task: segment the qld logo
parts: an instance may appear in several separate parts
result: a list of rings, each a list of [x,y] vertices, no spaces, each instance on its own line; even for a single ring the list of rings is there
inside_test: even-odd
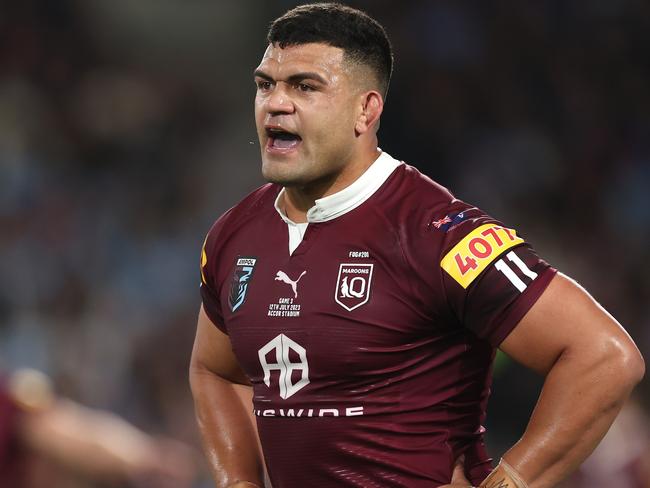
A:
[[[368,302],[370,295],[370,291],[373,269],[374,264],[355,264],[341,264],[339,270],[335,294],[335,301],[348,311],[352,311]]]
[[[240,257],[236,259],[236,264],[231,283],[231,286],[229,296],[229,304],[232,312],[235,312],[244,302],[246,298],[248,289],[253,273],[257,259],[254,257]]]

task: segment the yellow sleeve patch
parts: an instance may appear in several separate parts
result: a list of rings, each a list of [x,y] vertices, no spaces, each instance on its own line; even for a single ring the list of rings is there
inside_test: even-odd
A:
[[[449,251],[440,262],[442,268],[464,288],[468,287],[494,259],[506,250],[524,242],[522,238],[517,236],[515,230],[506,228],[495,224],[484,224],[468,234]]]
[[[206,245],[208,237],[206,234],[206,236],[202,247],[201,254],[201,258],[200,269],[202,282],[207,285],[207,281],[204,274],[204,269],[206,265],[208,260],[206,251],[205,250]]]

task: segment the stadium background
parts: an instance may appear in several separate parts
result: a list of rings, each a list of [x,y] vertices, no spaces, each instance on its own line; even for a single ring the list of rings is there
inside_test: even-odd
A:
[[[149,431],[164,433],[195,443],[196,431],[186,375],[198,304],[198,253],[206,231],[216,217],[260,183],[259,154],[252,114],[252,72],[264,50],[267,22],[297,3],[285,1],[199,0],[23,0],[0,1],[0,366],[6,370],[24,366],[40,368],[54,379],[58,392],[92,406],[110,409]],[[386,26],[397,54],[396,69],[380,133],[381,148],[417,168],[520,231],[550,263],[579,280],[623,323],[648,357],[650,344],[650,3],[642,0],[549,0],[541,2],[448,0],[391,2],[366,0],[348,3],[365,9]],[[521,434],[542,380],[500,357],[488,421],[490,451],[497,456]],[[649,397],[647,380],[635,394],[646,416]],[[640,444],[648,433],[637,429]]]

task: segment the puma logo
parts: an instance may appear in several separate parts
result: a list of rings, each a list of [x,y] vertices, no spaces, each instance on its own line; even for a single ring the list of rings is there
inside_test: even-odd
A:
[[[295,281],[290,279],[288,275],[284,272],[280,270],[276,274],[275,280],[280,281],[289,285],[290,285],[294,293],[294,298],[298,297],[297,287],[298,283],[302,277],[306,274],[306,270],[302,272],[298,278]]]

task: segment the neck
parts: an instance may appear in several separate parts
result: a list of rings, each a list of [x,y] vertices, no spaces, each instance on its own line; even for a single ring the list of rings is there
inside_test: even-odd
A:
[[[380,156],[380,151],[375,148],[365,156],[347,164],[342,170],[321,180],[302,186],[285,187],[283,202],[285,214],[288,218],[294,222],[299,223],[308,221],[306,215],[309,209],[315,205],[315,201],[343,190],[359,178],[373,163]]]

